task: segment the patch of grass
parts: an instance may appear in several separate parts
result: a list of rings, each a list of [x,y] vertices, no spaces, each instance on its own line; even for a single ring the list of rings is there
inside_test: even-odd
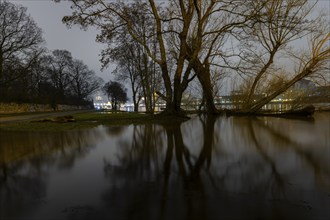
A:
[[[29,121],[25,122],[13,123],[0,124],[0,130],[25,131],[57,131],[68,130],[85,129],[95,127],[99,125],[114,126],[121,126],[133,124],[145,124],[152,123],[157,124],[168,125],[177,124],[188,119],[174,116],[154,115],[150,115],[141,113],[123,112],[99,111],[101,112],[92,112],[72,114],[76,121],[74,122],[62,123],[46,121]]]
[[[78,121],[85,121],[96,120],[100,121],[107,120],[128,119],[130,119],[143,118],[148,116],[149,115],[140,113],[124,112],[119,112],[105,111],[101,111],[97,112],[93,111],[95,112],[79,113],[74,115],[74,118]]]
[[[76,122],[69,123],[65,123],[45,122],[20,122],[16,123],[12,123],[2,124],[0,126],[0,130],[21,131],[61,131],[66,130],[83,129],[90,128],[94,126],[96,126],[96,124],[93,125],[89,123],[79,123],[81,122],[75,123]]]

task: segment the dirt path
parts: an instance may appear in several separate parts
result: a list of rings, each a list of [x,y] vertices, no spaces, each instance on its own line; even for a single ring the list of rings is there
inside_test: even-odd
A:
[[[74,114],[88,112],[93,111],[95,110],[72,110],[74,111],[70,111],[52,112],[36,113],[32,113],[20,115],[21,114],[10,116],[6,116],[4,115],[0,116],[0,123],[10,123],[26,121],[41,119],[48,118],[57,117],[67,115],[72,115]]]

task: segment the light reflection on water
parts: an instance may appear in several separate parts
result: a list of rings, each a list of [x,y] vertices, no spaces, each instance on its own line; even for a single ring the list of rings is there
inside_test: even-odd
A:
[[[43,132],[0,132],[0,219],[330,219],[330,113],[317,113],[314,120],[305,121],[276,118],[217,117],[197,117],[184,123],[169,126],[153,125],[134,125],[123,127],[108,127],[102,126],[88,130],[51,133]]]

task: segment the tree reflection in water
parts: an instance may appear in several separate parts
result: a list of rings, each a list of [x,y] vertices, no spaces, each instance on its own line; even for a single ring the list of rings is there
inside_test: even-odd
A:
[[[103,194],[104,207],[106,211],[99,216],[108,217],[113,216],[117,219],[216,219],[220,218],[247,219],[290,219],[295,218],[308,219],[312,216],[322,219],[329,216],[327,209],[330,202],[326,192],[330,192],[328,180],[330,176],[329,167],[308,151],[312,146],[303,147],[294,141],[290,133],[274,131],[273,126],[268,126],[264,123],[265,119],[247,118],[229,118],[203,117],[177,125],[156,125],[134,126],[133,139],[121,142],[118,161],[105,160],[104,171],[112,186]],[[315,188],[305,191],[304,186],[305,170],[305,165],[293,164],[291,160],[296,161],[305,161],[316,177]],[[312,197],[323,198],[319,200]],[[323,191],[319,189],[323,186]],[[324,204],[319,203],[323,200]]]
[[[200,116],[183,123],[161,125],[153,124],[112,127],[101,126],[92,130],[49,133],[30,133],[0,132],[0,219],[172,219],[330,219],[330,167],[329,124],[330,114],[324,114],[320,119],[317,115],[315,122],[273,118],[227,117]]]
[[[15,132],[7,132],[1,131],[0,134],[1,145],[0,150],[0,219],[24,219],[35,211],[38,206],[48,203],[45,199],[47,185],[48,169],[53,166],[59,169],[70,169],[74,164],[76,160],[87,155],[94,141],[100,137],[98,133],[94,133],[89,131],[61,132],[50,133],[44,132],[23,132],[19,133]]]

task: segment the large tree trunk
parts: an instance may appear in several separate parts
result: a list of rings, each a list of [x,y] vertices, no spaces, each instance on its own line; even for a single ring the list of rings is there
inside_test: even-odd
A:
[[[211,114],[215,114],[219,113],[214,104],[214,97],[213,93],[212,88],[210,73],[209,64],[204,65],[197,59],[196,59],[193,64],[193,68],[195,71],[197,75],[197,77],[202,86],[204,99],[205,99],[207,109],[207,113]]]
[[[151,71],[149,71],[148,59],[147,54],[144,53],[143,56],[143,72],[141,80],[142,80],[144,88],[144,96],[145,100],[146,112],[149,113],[153,114],[154,112],[153,106],[152,103],[152,98],[151,83],[152,83],[150,79]]]
[[[158,42],[160,57],[159,61],[157,62],[160,66],[162,74],[162,77],[164,84],[166,92],[166,110],[164,111],[171,112],[175,110],[174,105],[172,98],[173,94],[172,88],[171,81],[167,65],[167,54],[163,36],[162,22],[160,17],[158,11],[157,7],[154,1],[149,1],[153,15],[154,15],[156,28],[156,38]]]
[[[136,103],[134,103],[134,112],[138,112],[138,104]]]
[[[3,75],[3,56],[0,50],[0,83]]]
[[[162,66],[161,64],[162,76],[165,88],[165,98],[164,96],[166,103],[166,107],[165,111],[172,112],[174,111],[174,104],[172,99],[173,95],[173,94],[170,77],[169,76],[167,66],[165,62]]]
[[[207,109],[207,113],[213,114],[218,113],[218,111],[215,106],[214,103],[214,99],[211,82],[209,74],[205,74],[201,73],[203,74],[197,74],[197,76],[202,86],[204,95],[203,93]]]
[[[173,99],[174,104],[174,108],[175,112],[181,112],[181,106],[182,94],[184,91],[183,87],[187,87],[184,84],[187,82],[181,82],[183,70],[184,69],[187,50],[188,49],[186,44],[187,34],[189,29],[189,25],[192,18],[193,13],[189,13],[185,15],[183,30],[180,32],[179,37],[181,42],[180,47],[179,53],[177,61],[177,65],[174,77],[174,92],[173,96],[174,100]],[[190,71],[189,72],[184,73],[189,75]]]
[[[178,78],[174,79],[174,92],[173,96],[174,100],[173,99],[174,105],[174,110],[178,112],[182,111],[181,110],[181,103],[182,95],[181,84],[180,79],[176,79]]]

